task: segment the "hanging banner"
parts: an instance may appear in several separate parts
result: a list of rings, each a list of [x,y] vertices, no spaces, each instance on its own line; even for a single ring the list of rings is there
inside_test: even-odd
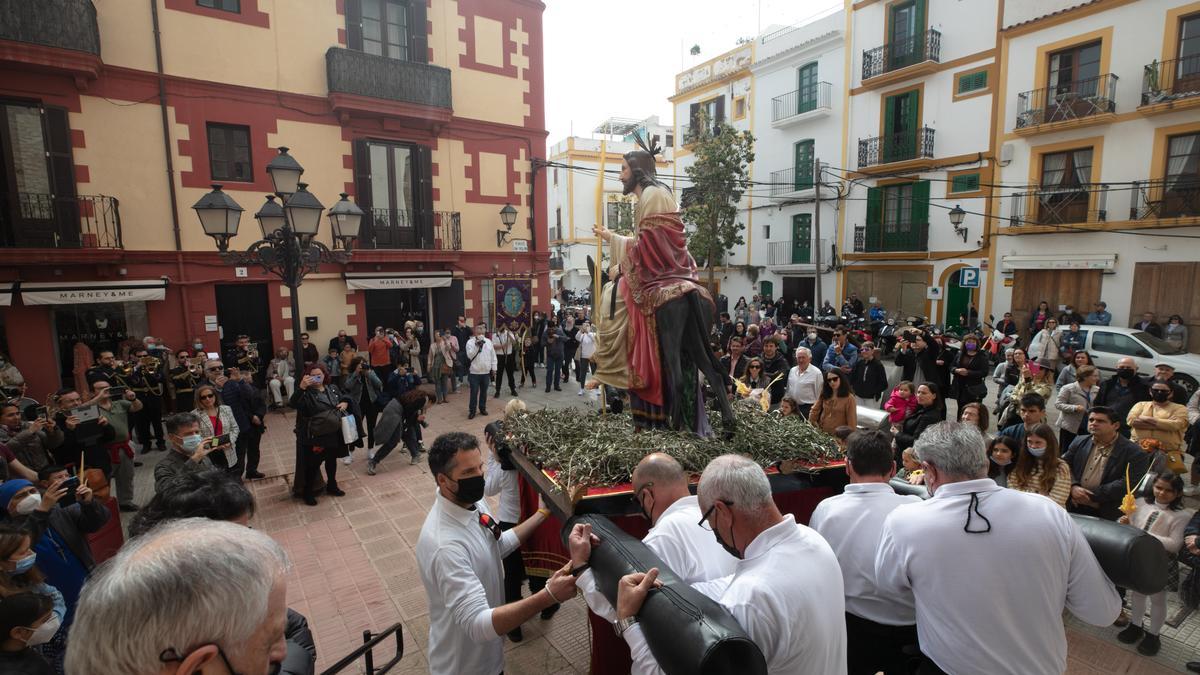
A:
[[[494,283],[495,292],[493,321],[491,325],[493,328],[503,323],[510,325],[510,330],[514,321],[517,325],[516,332],[530,325],[531,315],[531,304],[532,282],[528,279],[496,279]]]
[[[55,282],[22,282],[20,286],[20,296],[24,305],[80,304],[144,301],[159,301],[165,299],[166,279],[135,281]]]
[[[348,290],[357,290],[361,289],[372,290],[426,288],[435,288],[448,287],[452,284],[453,276],[451,272],[424,272],[422,273],[346,273],[344,276]]]

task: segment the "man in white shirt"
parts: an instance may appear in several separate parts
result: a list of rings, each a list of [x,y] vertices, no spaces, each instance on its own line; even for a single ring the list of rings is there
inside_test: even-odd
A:
[[[477,409],[484,416],[488,415],[486,407],[488,390],[491,379],[496,373],[497,363],[496,354],[491,340],[486,337],[486,324],[481,322],[475,327],[474,334],[467,342],[465,352],[468,363],[468,379],[470,386],[469,413],[468,418],[473,420]]]
[[[806,347],[798,347],[795,352],[796,365],[791,368],[787,380],[786,395],[798,402],[798,411],[803,418],[807,419],[809,412],[819,396],[824,383],[824,376],[820,368],[812,364],[812,352]]]
[[[888,483],[896,471],[890,435],[881,431],[857,431],[848,438],[846,471],[851,479],[843,494],[825,499],[818,504],[810,519],[810,527],[823,536],[836,554],[842,571],[845,589],[848,671],[849,675],[872,675],[881,671],[888,675],[907,675],[908,670],[902,648],[918,643],[915,622],[914,600],[911,594],[892,594],[879,592],[876,582],[875,559],[884,520],[899,505],[921,502],[920,497],[897,495]]]
[[[452,432],[438,436],[429,452],[429,467],[438,485],[436,499],[422,527],[416,550],[420,575],[427,595],[430,618],[428,653],[429,668],[432,675],[496,675],[504,670],[502,635],[512,631],[541,610],[571,598],[575,591],[575,578],[564,570],[556,571],[542,591],[518,601],[504,604],[501,559],[515,550],[549,515],[544,508],[513,528],[502,532],[496,519],[490,513],[484,498],[485,483],[483,462],[475,436],[462,432]]]
[[[504,375],[507,374],[511,396],[517,396],[514,375],[515,365],[516,335],[510,331],[507,325],[501,323],[492,338],[493,347],[497,361],[494,398],[499,398]]]
[[[516,527],[520,518],[520,503],[518,470],[512,462],[510,448],[505,440],[502,421],[497,420],[487,423],[484,429],[485,440],[490,451],[486,460],[485,473],[485,497],[498,496],[496,514],[502,532]],[[506,603],[520,600],[522,596],[522,585],[526,577],[522,554],[518,548],[503,558],[504,598]],[[523,640],[522,628],[518,627],[507,633],[511,642],[519,642]]]
[[[1080,531],[1066,511],[1044,496],[1000,488],[987,476],[988,464],[983,437],[973,425],[944,422],[928,427],[914,443],[931,497],[928,501],[898,506],[885,520],[874,564],[879,592],[891,596],[914,595],[920,648],[927,660],[920,673],[986,673],[990,675],[1061,675],[1066,669],[1067,646],[1062,615],[1065,607],[1081,620],[1097,626],[1110,626],[1120,613],[1121,601]],[[1028,570],[1014,584],[1013,570]]]
[[[724,548],[740,559],[733,576],[693,585],[725,607],[762,651],[769,673],[817,673],[831,675],[846,674],[846,639],[842,574],[831,548],[816,532],[795,522],[793,515],[782,515],[773,501],[770,485],[761,466],[739,455],[723,455],[711,461],[703,472],[698,491],[698,505],[703,511],[703,521]],[[661,672],[635,618],[658,575],[657,567],[646,572],[627,575],[618,583],[617,626],[630,647],[635,674]]]
[[[664,453],[652,453],[641,460],[632,474],[634,497],[643,515],[653,525],[643,541],[678,578],[689,584],[724,578],[734,573],[738,561],[720,546],[710,532],[700,526],[701,514],[697,497],[690,495],[687,474],[677,460]],[[590,568],[579,575],[578,585],[588,606],[593,612],[611,622],[616,620],[615,610],[597,587]],[[588,524],[577,524],[569,537],[572,570],[589,563],[592,541],[599,543]]]

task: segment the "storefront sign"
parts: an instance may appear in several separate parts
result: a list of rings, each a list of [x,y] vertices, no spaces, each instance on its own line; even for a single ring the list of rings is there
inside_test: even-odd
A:
[[[20,295],[24,305],[87,304],[100,303],[150,301],[165,300],[166,279],[155,280],[107,282],[23,282],[20,286]]]
[[[427,288],[441,288],[451,286],[453,280],[452,273],[448,272],[444,274],[428,273],[406,274],[402,273],[392,274],[364,274],[360,275],[352,273],[345,274],[346,287],[351,290],[357,290],[361,289],[372,290]]]
[[[517,323],[521,327],[528,326],[531,318],[530,313],[532,282],[528,279],[496,279],[494,285],[495,289],[494,308],[495,315],[492,325]]]

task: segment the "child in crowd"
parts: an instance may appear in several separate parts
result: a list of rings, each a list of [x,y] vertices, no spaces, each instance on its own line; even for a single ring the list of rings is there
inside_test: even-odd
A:
[[[1117,522],[1138,528],[1159,539],[1171,558],[1169,564],[1176,565],[1174,557],[1182,547],[1185,528],[1193,513],[1183,509],[1183,481],[1177,474],[1167,472],[1156,477],[1150,490],[1145,493],[1144,503],[1139,503],[1132,515],[1124,515]],[[1119,641],[1130,645],[1140,640],[1137,651],[1149,657],[1158,653],[1160,646],[1159,634],[1166,617],[1166,589],[1150,596],[1150,624],[1143,629],[1143,621],[1148,597],[1130,590],[1131,608],[1131,619],[1129,625],[1117,635]]]
[[[1016,439],[1006,436],[999,436],[992,439],[988,445],[987,454],[989,460],[989,470],[988,475],[1001,487],[1008,487],[1008,478],[1015,466],[1015,461],[1019,454],[1019,444]]]
[[[897,472],[896,477],[907,481],[911,484],[923,484],[923,471],[919,460],[914,449],[910,447],[905,449],[902,454],[902,468]]]
[[[906,380],[900,382],[892,391],[883,409],[889,413],[889,419],[892,424],[900,424],[918,405],[915,395],[915,388],[912,382]]]
[[[843,454],[846,452],[848,439],[849,437],[855,430],[848,426],[838,426],[835,430],[833,435],[840,450]]]
[[[786,417],[799,416],[798,406],[795,400],[788,396],[784,396],[781,400],[777,412],[780,417]]]

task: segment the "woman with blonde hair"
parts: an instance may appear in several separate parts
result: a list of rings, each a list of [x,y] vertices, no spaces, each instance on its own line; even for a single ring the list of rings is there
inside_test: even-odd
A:
[[[232,472],[237,465],[236,443],[240,430],[230,406],[222,404],[215,388],[210,385],[201,385],[195,388],[195,409],[191,412],[199,418],[199,432],[203,438],[215,438],[225,434],[229,434],[229,441],[223,452],[214,452],[209,455],[210,460],[218,467]]]

